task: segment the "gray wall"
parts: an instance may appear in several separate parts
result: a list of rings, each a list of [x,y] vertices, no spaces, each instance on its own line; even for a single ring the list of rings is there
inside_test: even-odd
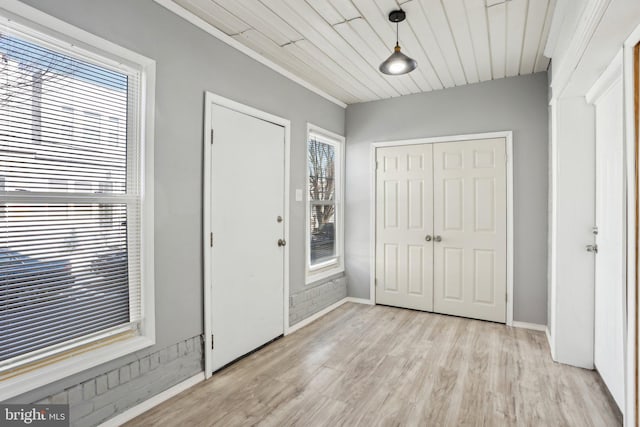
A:
[[[513,130],[514,172],[514,288],[514,320],[546,325],[547,313],[547,196],[548,169],[547,74],[543,72],[533,75],[510,78],[398,98],[352,105],[347,108],[347,120],[345,236],[346,266],[349,296],[369,298],[370,246],[370,142],[508,130]]]
[[[304,283],[304,203],[295,201],[295,188],[304,188],[306,173],[306,125],[308,121],[339,134],[344,134],[345,110],[322,98],[262,65],[197,28],[150,0],[64,0],[50,1],[24,0],[30,5],[67,22],[157,61],[155,141],[155,239],[156,317],[157,345],[139,354],[72,377],[24,396],[24,400],[38,400],[133,361],[142,354],[164,349],[189,338],[202,334],[202,238],[203,114],[204,94],[207,90],[291,120],[292,125],[291,156],[291,235],[290,286],[292,295],[309,290]],[[324,300],[315,309],[333,303]],[[332,289],[336,299],[341,294]]]

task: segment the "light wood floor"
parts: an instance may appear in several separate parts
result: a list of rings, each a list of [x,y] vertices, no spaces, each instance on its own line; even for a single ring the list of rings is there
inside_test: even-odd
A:
[[[348,303],[308,326],[271,344],[130,422],[129,426],[250,426],[372,426],[376,425],[447,426],[615,426],[621,424],[596,372],[552,363],[545,334],[492,323],[380,306],[368,306]]]

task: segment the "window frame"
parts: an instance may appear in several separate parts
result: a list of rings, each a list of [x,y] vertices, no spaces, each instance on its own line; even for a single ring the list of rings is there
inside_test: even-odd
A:
[[[327,130],[311,123],[307,123],[305,150],[305,194],[304,198],[305,206],[305,284],[309,285],[344,272],[344,199],[345,153],[345,137]],[[335,258],[311,266],[311,231],[310,227],[311,215],[311,207],[308,158],[309,142],[312,135],[316,137],[323,143],[331,145],[335,148],[336,158],[336,176],[334,201],[335,205],[335,214],[336,254]]]
[[[55,349],[56,361],[41,358],[33,367],[26,364],[16,368],[25,370],[0,382],[0,402],[5,400],[148,347],[155,345],[154,268],[154,186],[153,175],[155,91],[155,61],[69,24],[16,0],[6,0],[0,7],[0,26],[9,33],[15,32],[19,35],[34,39],[43,46],[52,47],[73,56],[119,70],[134,71],[140,76],[135,103],[135,124],[132,147],[127,147],[127,151],[137,149],[136,163],[128,161],[127,170],[132,167],[139,183],[135,196],[139,200],[141,222],[140,227],[141,320],[136,331],[128,336],[107,341],[102,346],[99,341],[93,340],[94,345],[84,351],[80,348],[88,342],[70,342]],[[38,194],[16,195],[4,193],[3,198],[8,201],[15,200],[23,201],[30,197],[35,201]],[[60,197],[90,202],[92,197],[71,193]],[[113,338],[113,333],[105,333],[103,339]],[[134,197],[128,193],[125,197]]]

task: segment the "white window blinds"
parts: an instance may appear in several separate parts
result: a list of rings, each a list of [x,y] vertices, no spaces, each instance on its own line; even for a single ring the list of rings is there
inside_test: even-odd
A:
[[[141,188],[138,121],[139,107],[139,73],[93,57],[66,50],[42,39],[6,31],[0,27],[0,371],[74,345],[86,343],[109,334],[132,328],[141,320],[140,219]]]

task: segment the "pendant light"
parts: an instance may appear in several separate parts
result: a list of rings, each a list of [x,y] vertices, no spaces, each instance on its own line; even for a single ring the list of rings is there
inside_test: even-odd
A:
[[[383,73],[389,75],[400,75],[408,73],[417,68],[417,62],[411,58],[402,53],[398,41],[398,29],[399,23],[405,20],[406,14],[402,9],[391,11],[389,17],[389,21],[396,23],[396,44],[393,53],[379,66],[379,70]]]

